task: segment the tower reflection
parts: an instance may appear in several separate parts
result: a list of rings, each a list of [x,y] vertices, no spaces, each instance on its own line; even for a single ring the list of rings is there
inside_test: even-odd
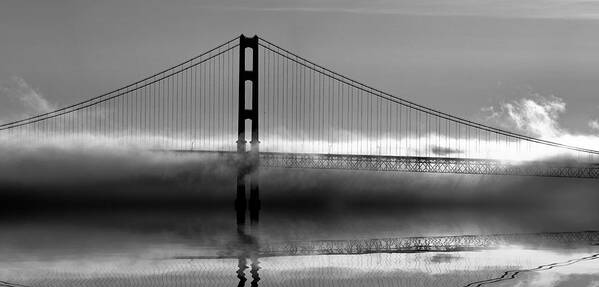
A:
[[[260,268],[258,255],[259,249],[258,243],[259,229],[259,218],[260,202],[259,197],[258,174],[257,169],[250,173],[246,170],[240,169],[237,178],[237,190],[235,204],[237,228],[237,251],[238,263],[236,273],[239,280],[238,287],[245,286],[247,280],[245,270],[249,268],[252,280],[249,286],[257,287],[260,280],[259,271]],[[246,189],[249,180],[250,195],[249,204],[246,198]],[[248,211],[248,204],[249,206],[250,227],[246,226],[246,218]],[[251,262],[248,267],[248,258]]]

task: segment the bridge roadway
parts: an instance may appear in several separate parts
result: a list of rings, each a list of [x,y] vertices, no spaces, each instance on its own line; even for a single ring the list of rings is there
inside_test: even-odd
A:
[[[376,253],[404,253],[427,252],[448,252],[497,249],[512,246],[517,246],[522,248],[543,249],[590,247],[599,244],[599,231],[577,231],[571,232],[520,233],[508,234],[473,235],[433,236],[363,239],[337,240],[317,240],[273,242],[264,242],[250,236],[241,238],[239,242],[232,242],[223,249],[219,250],[217,256],[179,256],[174,259],[237,258],[240,254],[253,254],[259,257],[289,256],[328,255],[367,254]]]
[[[294,241],[278,243],[262,243],[259,247],[260,256],[286,256],[309,255],[356,254],[381,253],[437,252],[493,249],[517,245],[523,247],[532,247],[536,248],[562,246],[591,246],[599,243],[599,231],[581,231],[576,232],[533,233],[513,234],[471,235],[391,238],[375,239],[333,240],[307,241]]]
[[[393,156],[333,154],[285,153],[267,152],[259,152],[260,167],[273,168],[327,169],[352,170],[384,171],[463,174],[494,175],[529,176],[599,179],[599,164],[583,164],[572,162],[519,162],[483,159],[439,157]],[[238,152],[227,151],[177,150],[170,150],[181,153],[192,153],[215,154],[231,160],[238,160]]]

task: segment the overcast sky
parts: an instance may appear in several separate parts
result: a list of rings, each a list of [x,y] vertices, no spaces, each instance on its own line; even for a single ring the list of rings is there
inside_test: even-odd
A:
[[[245,1],[151,1],[141,0],[119,1],[93,1],[73,0],[35,1],[3,0],[0,6],[0,78],[1,96],[6,97],[8,87],[14,86],[16,77],[46,99],[48,106],[62,106],[109,91],[200,53],[242,33],[256,34],[348,76],[410,100],[470,119],[482,119],[483,108],[538,95],[544,97],[558,96],[566,105],[559,115],[562,126],[572,132],[595,133],[589,123],[599,117],[599,2],[566,0],[531,0],[527,1],[471,0],[433,1],[409,0],[358,1],[354,0],[272,1],[259,0]]]

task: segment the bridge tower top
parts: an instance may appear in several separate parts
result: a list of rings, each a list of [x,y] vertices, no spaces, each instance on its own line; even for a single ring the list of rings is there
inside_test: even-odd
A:
[[[259,69],[258,48],[258,36],[247,37],[242,34],[239,38],[239,45],[240,49],[239,58],[239,100],[238,123],[238,132],[237,151],[240,153],[246,152],[245,121],[249,119],[251,122],[251,152],[258,152],[259,145],[258,114],[258,73]],[[246,58],[249,49],[251,52],[251,61],[248,62]],[[248,82],[252,85],[246,90]],[[248,66],[252,67],[248,70]]]

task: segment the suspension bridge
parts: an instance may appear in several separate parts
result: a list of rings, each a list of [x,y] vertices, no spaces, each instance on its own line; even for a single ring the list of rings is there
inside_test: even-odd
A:
[[[467,174],[599,178],[599,151],[536,138],[472,121],[417,104],[359,82],[318,64],[257,36],[249,38],[241,35],[186,61],[113,91],[45,113],[0,125],[0,140],[3,145],[25,147],[80,145],[99,142],[105,145],[136,148],[159,152],[204,153],[234,158],[240,165],[237,180],[237,232],[242,241],[253,241],[245,229],[246,203],[246,188],[250,188],[249,211],[252,228],[258,226],[260,205],[256,167],[282,168],[337,169]],[[461,250],[465,248],[494,248],[514,239],[525,240],[531,236],[522,235],[493,235],[489,236],[454,236],[368,240],[292,242],[247,247],[258,256],[371,253]],[[597,242],[597,232],[571,233],[563,240],[563,234],[542,234],[554,241],[576,241]],[[239,260],[238,278],[244,283],[247,254],[234,254]],[[1,281],[0,286],[23,286]],[[252,275],[259,279],[257,269],[252,269]]]
[[[599,178],[599,151],[543,140],[478,123],[413,103],[356,81],[306,59],[257,36],[249,38],[242,35],[184,62],[136,82],[105,94],[46,113],[0,125],[0,138],[6,143],[20,145],[56,145],[99,141],[120,146],[131,146],[151,150],[253,155],[252,164],[267,167],[371,170],[469,174],[522,175],[588,178]]]

